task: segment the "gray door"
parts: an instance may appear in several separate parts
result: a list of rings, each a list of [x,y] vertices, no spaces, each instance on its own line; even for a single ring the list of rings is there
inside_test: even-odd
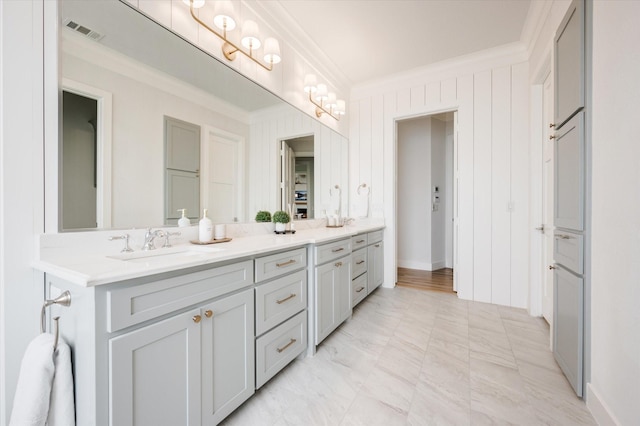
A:
[[[555,66],[555,107],[554,121],[557,130],[577,111],[585,105],[584,88],[584,66],[585,62],[584,57],[584,32],[585,20],[583,0],[576,0],[571,5],[556,34],[554,54]]]
[[[175,225],[180,217],[179,209],[186,209],[188,217],[195,218],[199,217],[200,203],[200,127],[196,125],[169,117],[165,117],[164,127],[165,135],[165,224]]]
[[[554,152],[555,165],[554,176],[554,227],[581,231],[584,230],[584,187],[585,175],[584,130],[584,112],[580,112],[565,124],[561,129],[556,132]]]

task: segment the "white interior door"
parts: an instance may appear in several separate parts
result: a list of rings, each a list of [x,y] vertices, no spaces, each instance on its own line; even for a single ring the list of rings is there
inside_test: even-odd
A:
[[[237,135],[210,128],[206,133],[206,143],[203,143],[202,188],[201,198],[206,203],[202,206],[209,208],[209,217],[215,223],[231,223],[245,220],[243,216],[244,202],[243,194],[244,180],[244,139]]]
[[[543,269],[541,274],[543,287],[542,296],[542,310],[543,316],[551,326],[553,323],[553,271],[548,267],[554,264],[553,254],[554,232],[553,216],[554,212],[554,151],[553,140],[548,137],[553,134],[553,129],[549,125],[553,119],[553,113],[552,109],[553,101],[553,91],[551,74],[550,73],[544,81],[543,98],[543,114],[544,122],[543,157],[542,214],[543,222],[541,227],[541,231],[543,240],[542,249]]]

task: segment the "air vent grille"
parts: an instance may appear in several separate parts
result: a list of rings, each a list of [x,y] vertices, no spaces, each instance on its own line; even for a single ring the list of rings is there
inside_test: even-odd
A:
[[[103,38],[103,35],[74,21],[70,19],[68,19],[63,22],[64,26],[73,31],[81,34],[95,41],[97,41]]]

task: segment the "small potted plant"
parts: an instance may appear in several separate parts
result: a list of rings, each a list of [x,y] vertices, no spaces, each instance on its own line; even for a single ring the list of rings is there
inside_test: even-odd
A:
[[[257,222],[271,222],[271,215],[269,211],[258,211],[256,215],[255,220]]]
[[[273,221],[275,224],[275,229],[276,233],[284,233],[286,230],[286,224],[290,222],[290,215],[286,212],[281,210],[274,212],[273,217]]]

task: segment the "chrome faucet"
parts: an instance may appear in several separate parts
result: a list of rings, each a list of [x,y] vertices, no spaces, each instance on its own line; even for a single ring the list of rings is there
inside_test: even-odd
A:
[[[148,228],[145,234],[145,238],[144,243],[142,249],[144,251],[150,250],[154,250],[155,249],[154,240],[156,237],[162,237],[165,235],[163,230],[158,230],[152,231],[151,228]]]

